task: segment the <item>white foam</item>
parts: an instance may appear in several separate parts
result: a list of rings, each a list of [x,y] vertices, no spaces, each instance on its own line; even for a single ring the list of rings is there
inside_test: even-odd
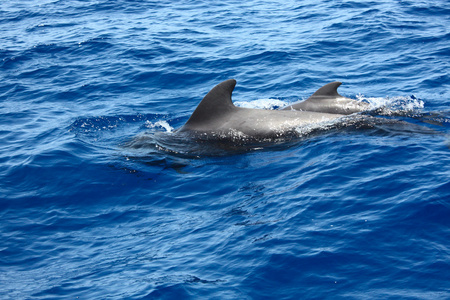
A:
[[[359,101],[363,101],[367,102],[371,105],[372,109],[382,109],[386,112],[411,112],[419,110],[424,108],[424,102],[418,99],[413,96],[408,96],[386,97],[366,97],[360,94],[356,96]]]
[[[162,128],[166,130],[166,132],[171,132],[175,129],[174,128],[170,126],[170,125],[167,121],[163,120],[162,120],[155,122],[154,123],[147,120],[145,123],[145,127],[151,129],[158,128]]]
[[[278,108],[283,107],[288,105],[288,103],[284,101],[276,99],[272,99],[268,98],[270,99],[261,99],[245,102],[241,101],[237,101],[233,103],[239,107],[260,109],[273,110]]]

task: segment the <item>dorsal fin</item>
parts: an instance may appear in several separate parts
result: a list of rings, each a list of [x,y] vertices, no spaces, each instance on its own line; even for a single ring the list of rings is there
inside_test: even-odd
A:
[[[340,114],[346,115],[363,111],[368,109],[368,104],[344,97],[337,92],[338,87],[343,83],[340,82],[331,82],[318,89],[314,94],[304,101],[298,102],[283,108],[283,110],[296,110],[316,112]]]
[[[229,79],[217,85],[204,97],[191,116],[185,125],[192,125],[196,123],[200,122],[204,123],[215,119],[227,113],[236,108],[232,102],[231,96],[236,84],[236,80],[232,79]]]
[[[337,92],[337,88],[343,83],[339,82],[332,82],[323,86],[316,91],[310,98],[317,97],[343,97]]]

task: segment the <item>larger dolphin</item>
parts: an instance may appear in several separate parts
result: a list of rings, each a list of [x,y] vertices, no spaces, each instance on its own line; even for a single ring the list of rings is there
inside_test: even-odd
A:
[[[295,134],[297,129],[303,126],[331,121],[352,113],[367,109],[366,105],[351,99],[340,96],[337,92],[337,87],[342,83],[336,82],[325,85],[305,101],[291,105],[280,110],[267,110],[236,107],[233,103],[231,97],[237,80],[231,79],[223,82],[214,87],[202,100],[184,126],[180,127],[179,132],[184,132],[213,137],[225,138],[242,136],[257,139],[279,137],[291,134]]]

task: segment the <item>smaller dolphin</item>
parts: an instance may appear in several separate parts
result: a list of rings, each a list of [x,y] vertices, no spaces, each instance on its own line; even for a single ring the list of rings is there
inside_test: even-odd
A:
[[[202,100],[186,123],[177,131],[199,135],[205,135],[212,138],[231,138],[240,137],[260,139],[273,138],[294,134],[299,127],[331,121],[352,113],[362,111],[368,108],[365,104],[343,97],[337,93],[337,89],[341,82],[334,82],[326,85],[321,88],[305,101],[288,106],[280,110],[267,110],[236,107],[231,100],[232,93],[236,84],[236,80],[231,79],[223,82],[214,87]]]
[[[355,100],[341,96],[337,91],[337,88],[343,83],[339,82],[332,82],[325,85],[319,89],[310,97],[307,100],[295,103],[286,107],[282,108],[282,110],[296,110],[327,113],[349,115],[358,112],[367,111],[370,107],[369,103],[363,102],[359,102]]]

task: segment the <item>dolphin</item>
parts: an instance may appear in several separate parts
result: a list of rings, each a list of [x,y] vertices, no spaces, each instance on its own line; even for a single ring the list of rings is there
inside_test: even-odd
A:
[[[260,139],[281,137],[298,133],[297,129],[303,126],[315,125],[335,120],[349,114],[367,109],[366,105],[351,99],[343,97],[337,93],[337,88],[342,83],[338,82],[329,83],[318,90],[309,98],[303,102],[293,104],[279,110],[266,110],[237,107],[233,103],[231,97],[237,80],[229,79],[215,86],[202,100],[188,120],[178,131],[179,132],[215,138],[234,138],[239,137]]]
[[[343,83],[339,82],[332,82],[325,85],[319,89],[310,97],[307,100],[295,103],[282,108],[282,110],[296,110],[327,113],[348,115],[354,113],[366,111],[370,108],[370,104],[365,102],[359,102],[355,100],[341,96],[337,91],[337,88]]]

